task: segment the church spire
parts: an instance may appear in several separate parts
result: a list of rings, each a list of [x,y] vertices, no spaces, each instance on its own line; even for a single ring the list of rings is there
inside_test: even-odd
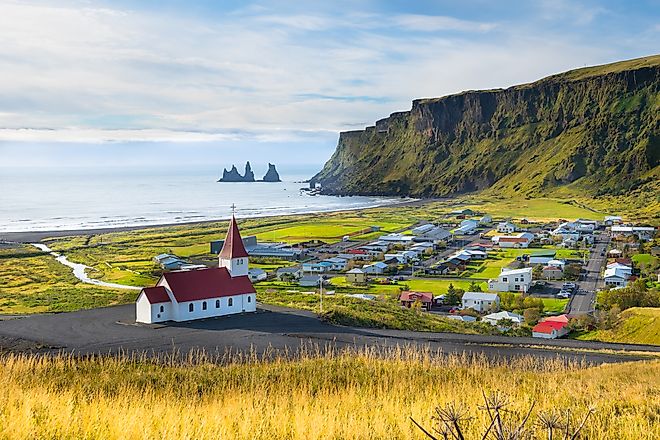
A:
[[[227,233],[222,249],[219,255],[220,259],[230,260],[236,258],[247,258],[248,254],[244,246],[234,215],[232,215]]]

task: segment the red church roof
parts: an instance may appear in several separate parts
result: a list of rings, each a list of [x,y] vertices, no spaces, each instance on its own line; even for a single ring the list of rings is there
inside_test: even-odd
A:
[[[248,257],[248,254],[245,248],[234,216],[232,216],[225,240],[221,251],[218,257],[225,259],[239,258]]]
[[[166,302],[170,302],[170,299],[166,291],[165,287],[160,286],[153,287],[143,288],[141,292],[144,292],[150,304],[162,303]]]
[[[212,298],[223,297],[256,292],[248,276],[241,276],[232,278],[228,270],[224,267],[197,270],[168,272],[163,274],[163,277],[177,301],[182,302],[192,301]]]

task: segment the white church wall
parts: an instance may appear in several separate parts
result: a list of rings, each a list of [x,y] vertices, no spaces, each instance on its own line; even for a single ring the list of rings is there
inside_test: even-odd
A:
[[[145,294],[141,293],[136,303],[136,321],[143,323],[151,323],[151,305],[148,300]]]

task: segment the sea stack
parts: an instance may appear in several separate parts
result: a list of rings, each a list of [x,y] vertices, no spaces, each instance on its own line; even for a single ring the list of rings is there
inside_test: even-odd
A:
[[[243,176],[239,173],[235,165],[234,164],[229,172],[224,168],[222,178],[217,181],[220,182],[255,182],[254,175],[248,160],[245,166],[245,172]]]
[[[264,175],[263,180],[265,182],[281,182],[280,176],[279,175],[274,164],[269,163],[268,166],[269,167],[267,173]]]

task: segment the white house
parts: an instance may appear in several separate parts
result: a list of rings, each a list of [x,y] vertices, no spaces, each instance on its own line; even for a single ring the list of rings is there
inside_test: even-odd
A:
[[[497,232],[508,234],[511,234],[516,231],[516,227],[513,223],[506,221],[507,222],[502,222],[497,225]]]
[[[506,311],[501,311],[499,312],[493,313],[486,315],[482,317],[482,321],[488,323],[492,325],[498,325],[499,321],[505,319],[511,320],[515,326],[522,324],[524,321],[524,317],[521,315]]]
[[[248,254],[245,249],[234,217],[232,217],[224,244],[219,256],[219,267],[185,271],[165,272],[154,287],[142,289],[136,301],[136,321],[142,323],[152,323],[168,321],[178,322],[222,316],[230,314],[256,311],[256,292],[248,276]]]
[[[494,293],[474,292],[465,292],[462,297],[462,308],[466,309],[470,308],[478,312],[492,311],[499,310],[500,301],[498,295]]]
[[[434,229],[435,227],[432,223],[427,223],[414,228],[411,231],[413,235],[421,235],[430,231]]]
[[[533,239],[534,235],[530,233],[523,232],[515,235],[505,235],[497,236],[493,237],[491,241],[496,244],[501,248],[528,248]]]
[[[604,224],[607,226],[611,226],[615,224],[620,224],[622,221],[622,217],[618,216],[605,216],[604,220]]]
[[[363,266],[362,270],[367,274],[383,274],[388,267],[387,263],[381,262],[375,262],[375,263]]]
[[[614,287],[626,287],[628,284],[628,280],[632,274],[632,268],[628,266],[616,262],[614,263],[608,264],[606,269],[604,273],[604,281],[607,286]]]
[[[532,273],[533,269],[530,267],[528,268],[514,269],[502,268],[501,272],[497,279],[492,279],[488,281],[489,286],[489,290],[501,292],[508,291],[518,291],[527,292],[531,286],[532,280]]]
[[[349,261],[343,258],[336,257],[332,257],[325,260],[323,261],[331,263],[331,265],[330,270],[337,271],[341,271],[346,269]]]
[[[491,223],[492,221],[492,216],[488,214],[483,215],[479,221],[480,226],[481,225],[487,225]]]
[[[267,272],[260,268],[251,268],[253,269],[249,269],[248,273],[249,279],[253,282],[263,281],[267,279]]]

